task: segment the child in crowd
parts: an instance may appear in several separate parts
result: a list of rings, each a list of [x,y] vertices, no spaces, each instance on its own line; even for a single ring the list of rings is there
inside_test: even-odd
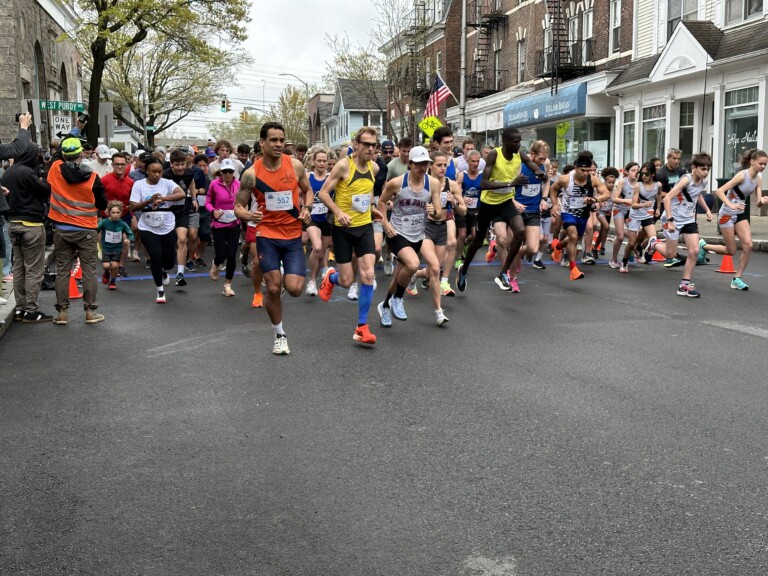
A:
[[[129,246],[134,237],[130,227],[121,218],[124,208],[123,201],[113,200],[108,203],[107,210],[108,218],[100,221],[97,229],[101,232],[102,259],[104,270],[102,282],[108,285],[108,289],[117,290],[116,281],[118,274],[120,258],[125,245]]]

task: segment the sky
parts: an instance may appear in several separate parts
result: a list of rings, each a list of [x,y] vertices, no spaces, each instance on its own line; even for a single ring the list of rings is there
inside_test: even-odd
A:
[[[325,72],[325,63],[330,57],[324,41],[325,35],[347,34],[353,43],[367,44],[369,31],[373,28],[375,9],[371,2],[346,0],[287,0],[280,2],[265,0],[251,0],[251,22],[248,26],[249,37],[242,47],[252,56],[253,63],[242,68],[238,73],[239,86],[229,88],[225,91],[231,103],[230,114],[220,113],[220,103],[202,113],[197,113],[176,124],[178,135],[207,137],[206,125],[211,122],[221,122],[238,117],[244,107],[249,106],[261,109],[275,103],[281,91],[289,84],[303,90],[302,82],[290,76],[280,76],[280,72],[294,74],[307,83],[320,83]]]

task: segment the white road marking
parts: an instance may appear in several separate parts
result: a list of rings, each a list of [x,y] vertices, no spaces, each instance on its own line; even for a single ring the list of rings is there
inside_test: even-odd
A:
[[[468,574],[472,576],[517,576],[517,562],[515,558],[511,556],[503,557],[498,559],[488,558],[477,555],[472,555],[464,561],[464,567]]]
[[[730,322],[712,321],[703,321],[700,323],[715,327],[739,332],[750,335],[768,339],[768,330],[760,327]]]

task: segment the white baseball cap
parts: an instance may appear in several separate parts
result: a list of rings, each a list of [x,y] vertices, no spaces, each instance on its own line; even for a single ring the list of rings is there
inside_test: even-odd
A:
[[[417,146],[412,148],[409,153],[409,161],[417,163],[426,162],[432,161],[427,150],[427,149],[422,146]]]
[[[219,170],[221,171],[230,170],[234,172],[236,171],[236,167],[234,162],[231,158],[226,158],[221,161]]]
[[[96,147],[94,151],[95,155],[102,159],[111,159],[112,155],[108,146],[102,144]]]

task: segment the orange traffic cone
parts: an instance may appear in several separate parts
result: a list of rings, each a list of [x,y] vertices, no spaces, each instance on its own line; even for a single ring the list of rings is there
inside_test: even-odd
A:
[[[657,250],[653,253],[652,262],[666,262],[666,257],[663,255]]]
[[[75,263],[74,271],[74,275],[77,280],[81,280],[82,278],[82,269],[81,267],[79,258],[78,258]]]
[[[83,297],[83,294],[80,292],[74,275],[71,275],[69,285],[69,299],[79,299]]]
[[[724,255],[719,269],[715,271],[719,273],[730,274],[736,273],[733,264],[733,260],[731,255]]]

